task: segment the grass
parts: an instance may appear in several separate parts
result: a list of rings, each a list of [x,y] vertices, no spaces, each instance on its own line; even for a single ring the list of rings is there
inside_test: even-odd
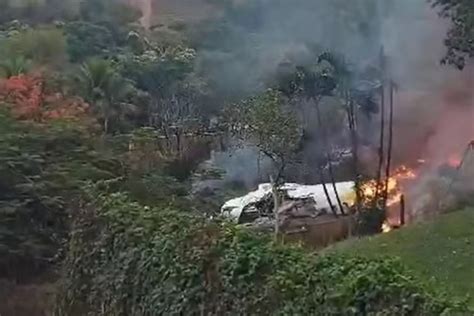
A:
[[[412,270],[414,274],[423,280],[427,280],[427,284],[441,290],[450,295],[460,298],[468,297],[470,305],[474,306],[474,208],[444,215],[431,222],[411,225],[399,230],[378,236],[351,240],[339,244],[327,250],[363,256],[372,257],[383,255],[389,255],[399,257],[408,268]]]

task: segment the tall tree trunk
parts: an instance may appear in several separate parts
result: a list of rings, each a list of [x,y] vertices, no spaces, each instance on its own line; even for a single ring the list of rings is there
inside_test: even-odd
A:
[[[361,205],[362,199],[360,177],[359,170],[358,165],[359,167],[359,144],[357,132],[357,115],[354,102],[352,101],[350,93],[347,93],[348,113],[348,118],[351,137],[351,141],[353,158],[353,174],[355,186],[356,198],[356,211],[358,214],[361,210]]]
[[[338,215],[335,206],[334,206],[330,197],[328,189],[326,183],[324,175],[324,172],[322,167],[320,167],[318,168],[321,181],[326,198],[331,210],[334,215],[334,216],[338,217]]]
[[[381,59],[382,82],[380,94],[381,96],[381,111],[380,134],[380,140],[378,153],[379,159],[377,171],[376,193],[374,199],[374,207],[379,206],[379,201],[381,190],[381,188],[383,192],[382,183],[382,172],[384,164],[385,134],[385,76],[384,53],[382,47],[380,59]]]
[[[338,192],[337,187],[335,180],[334,174],[332,166],[330,154],[328,152],[327,156],[328,164],[328,169],[332,186],[335,193],[336,198],[338,205],[339,208],[342,215],[345,215],[344,207],[342,201]]]
[[[275,242],[277,242],[279,237],[280,229],[280,221],[279,214],[280,204],[280,200],[278,190],[278,185],[277,180],[274,179],[273,176],[270,176],[270,181],[272,189],[272,195],[274,204],[274,208],[273,208],[275,224],[274,229],[274,236]]]
[[[386,206],[388,195],[388,185],[390,176],[391,168],[392,157],[393,141],[393,127],[394,105],[394,86],[393,81],[390,81],[390,88],[389,119],[389,127],[388,144],[387,161],[385,173],[385,182],[383,196],[383,206],[385,210]]]
[[[175,134],[176,143],[176,147],[177,151],[179,157],[182,157],[182,153],[181,148],[182,147],[181,140],[182,142],[181,136],[182,134],[180,129],[179,128],[175,128],[174,134]]]
[[[109,130],[109,118],[107,115],[104,119],[103,127],[104,133],[104,135],[107,135]]]
[[[261,175],[261,153],[259,150],[257,160],[257,177],[258,181],[260,181]]]
[[[406,226],[405,225],[405,197],[403,194],[400,199],[400,227]]]
[[[326,131],[323,125],[319,103],[319,100],[315,99],[315,105],[317,113],[318,124],[318,128],[320,136],[323,140],[323,147],[328,165],[328,170],[330,175],[330,179],[341,213],[344,213],[343,206],[339,195],[337,189],[335,182],[331,163],[331,159],[330,154],[328,151],[328,143],[327,138]],[[335,206],[333,204],[328,191],[324,177],[324,171],[322,167],[320,167],[320,175],[324,191],[329,205],[334,215],[338,216]]]

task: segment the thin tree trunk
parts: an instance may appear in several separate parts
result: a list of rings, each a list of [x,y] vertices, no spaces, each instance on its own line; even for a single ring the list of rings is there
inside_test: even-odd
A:
[[[345,213],[342,202],[339,195],[336,184],[332,166],[330,159],[330,155],[328,152],[327,156],[328,164],[328,169],[333,189],[335,193],[336,198],[340,211],[342,215],[345,215]]]
[[[406,226],[405,225],[405,197],[406,196],[402,195],[400,201],[400,227]]]
[[[331,210],[334,215],[334,216],[338,217],[338,215],[335,207],[333,204],[329,194],[325,180],[323,169],[322,167],[319,167],[319,173],[321,181],[326,198]]]
[[[361,210],[361,204],[362,200],[361,193],[360,177],[358,168],[359,162],[358,144],[357,125],[357,120],[355,108],[354,103],[351,98],[350,94],[348,92],[347,96],[348,108],[348,117],[349,125],[351,136],[351,140],[353,159],[353,173],[355,186],[356,196],[356,211],[358,214]]]
[[[261,175],[261,154],[259,150],[257,160],[257,176],[258,181],[260,181]]]
[[[177,129],[176,127],[175,131],[176,145],[177,152],[179,157],[183,156],[182,155],[181,150],[181,132],[178,127]]]
[[[278,185],[276,181],[273,177],[274,176],[270,176],[270,180],[272,189],[272,193],[274,205],[274,210],[273,208],[275,222],[274,235],[275,242],[279,241],[278,240],[279,235],[280,231],[280,226],[279,219],[280,221],[279,215],[280,201],[278,191]]]
[[[385,134],[385,80],[384,75],[385,77],[384,61],[383,48],[381,51],[381,58],[382,80],[382,84],[380,93],[381,95],[381,111],[380,134],[380,140],[378,153],[379,159],[377,173],[376,191],[374,199],[374,207],[377,207],[379,203],[380,192],[382,183],[382,172],[384,164],[384,156]]]
[[[336,198],[340,212],[344,215],[343,205],[339,196],[335,182],[335,180],[331,163],[331,158],[330,154],[328,150],[328,142],[325,128],[324,127],[322,121],[321,113],[319,104],[319,100],[315,100],[315,105],[317,113],[318,125],[319,133],[323,140],[323,149],[325,152],[326,159],[328,164],[328,168],[330,179]],[[320,174],[324,190],[329,204],[334,215],[337,216],[337,213],[329,195],[324,178],[324,173],[322,168],[320,168]]]
[[[103,128],[104,130],[104,135],[107,135],[108,134],[109,126],[109,118],[106,116],[104,120]]]
[[[388,185],[390,176],[391,168],[392,157],[393,141],[393,127],[394,105],[394,88],[393,81],[390,81],[390,93],[389,116],[389,127],[388,144],[387,161],[385,173],[385,183],[383,197],[383,206],[385,210],[386,206],[388,195]]]

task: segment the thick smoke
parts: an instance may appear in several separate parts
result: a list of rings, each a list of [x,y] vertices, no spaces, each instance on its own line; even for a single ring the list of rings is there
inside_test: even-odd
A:
[[[395,159],[398,164],[407,164],[417,168],[420,176],[415,182],[407,185],[406,190],[411,216],[414,220],[427,217],[452,206],[472,188],[468,183],[474,183],[471,171],[473,167],[470,160],[466,161],[466,165],[459,171],[454,170],[461,162],[468,145],[474,138],[474,92],[473,69],[470,65],[462,73],[438,62],[445,52],[443,39],[448,27],[424,1],[406,1],[399,1],[394,15],[384,23],[383,42],[390,59],[390,74],[399,87],[396,98],[395,147]],[[447,167],[451,167],[451,172],[442,172]],[[416,167],[415,162],[420,161],[424,163]]]
[[[250,0],[248,1],[234,1],[234,5],[224,11],[221,20],[216,23],[218,30],[210,33],[204,40],[204,50],[201,56],[204,72],[208,73],[215,83],[215,87],[228,95],[239,97],[265,87],[265,83],[275,72],[279,64],[288,59],[296,60],[305,58],[313,47],[332,50],[343,54],[356,64],[368,63],[372,59],[377,57],[381,44],[381,26],[387,8],[375,0],[354,0],[349,3],[345,0],[296,0],[292,1],[280,0]]]
[[[332,50],[344,55],[356,70],[378,63],[380,51],[383,46],[388,62],[387,76],[398,85],[395,100],[395,135],[394,156],[395,164],[415,165],[418,160],[427,161],[421,168],[424,180],[413,188],[413,200],[418,196],[424,196],[426,179],[436,178],[440,167],[450,160],[459,159],[467,145],[474,137],[474,85],[473,66],[461,72],[439,63],[445,53],[444,40],[449,26],[447,21],[440,18],[427,0],[268,0],[249,0],[245,1],[221,1],[233,4],[230,9],[220,11],[221,20],[217,31],[207,33],[200,43],[200,59],[203,72],[210,78],[214,88],[227,97],[241,98],[263,88],[275,72],[279,64],[288,59],[305,58],[313,47]],[[256,154],[248,151],[239,156],[239,163],[219,163],[231,175],[242,175],[242,170],[254,170],[257,160]],[[377,121],[373,122],[366,127],[366,132],[375,145],[379,133]],[[421,205],[419,201],[412,201],[412,205]],[[314,146],[307,146],[310,154]],[[189,1],[175,0],[176,4]]]
[[[436,167],[448,160],[450,155],[460,155],[474,136],[474,96],[471,90],[474,83],[472,79],[472,68],[467,68],[463,73],[438,63],[445,51],[443,41],[447,28],[445,21],[439,19],[429,5],[422,0],[400,0],[397,5],[393,16],[385,22],[382,40],[390,59],[390,73],[392,77],[399,86],[396,102],[397,119],[396,124],[396,153],[400,163],[416,159],[423,159]]]
[[[339,52],[348,58],[357,68],[376,62],[380,51],[382,24],[384,13],[389,7],[381,6],[378,0],[357,0],[348,5],[347,1],[335,0],[297,0],[293,1],[275,0],[236,1],[231,9],[224,10],[219,21],[213,25],[214,32],[207,33],[201,44],[200,57],[202,70],[211,80],[214,90],[223,95],[225,100],[240,99],[265,88],[275,73],[280,64],[288,60],[303,63],[314,58],[314,50],[329,50]],[[308,143],[301,158],[304,164],[298,168],[293,168],[286,178],[291,181],[318,182],[316,167],[321,148],[318,141]],[[239,175],[236,180],[246,171],[254,170],[258,159],[254,150],[239,151],[239,165],[230,162],[223,163],[223,158],[215,162],[230,175]],[[305,130],[315,135],[316,119],[313,107],[302,103]],[[260,180],[255,172],[248,172],[246,183],[255,184]],[[246,166],[237,170],[234,166]],[[334,135],[334,139],[340,139],[339,135]]]
[[[400,164],[424,159],[437,166],[447,160],[449,155],[461,154],[470,139],[474,138],[472,95],[470,91],[473,81],[469,79],[471,68],[462,73],[439,63],[445,51],[443,42],[447,29],[447,21],[441,20],[426,0],[373,1],[369,0],[346,1],[326,0],[267,1],[263,0],[244,10],[237,4],[234,9],[235,13],[229,14],[223,28],[226,32],[222,42],[212,42],[211,49],[204,51],[202,58],[210,62],[205,65],[211,70],[211,75],[220,88],[240,95],[263,88],[265,80],[273,74],[279,63],[290,57],[304,56],[310,46],[314,45],[336,51],[345,56],[357,68],[377,63],[381,47],[383,47],[389,63],[388,75],[398,86],[396,101],[396,122],[395,161]],[[374,124],[370,128],[374,143],[379,134]],[[219,66],[213,68],[212,63]]]

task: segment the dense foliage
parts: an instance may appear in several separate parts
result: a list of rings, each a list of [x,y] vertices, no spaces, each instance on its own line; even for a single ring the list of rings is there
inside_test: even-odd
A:
[[[60,257],[60,250],[65,244],[68,233],[68,220],[72,213],[72,203],[84,181],[105,179],[118,176],[120,169],[118,164],[112,159],[107,159],[94,151],[89,138],[80,127],[71,122],[56,121],[46,125],[39,125],[17,122],[3,108],[0,117],[0,259],[1,277],[10,277],[22,280],[51,265]]]
[[[253,144],[276,165],[278,171],[275,180],[279,179],[282,175],[285,168],[295,154],[301,143],[302,132],[297,118],[294,112],[289,109],[282,94],[277,91],[269,90],[264,93],[255,97],[249,99],[238,105],[234,105],[228,108],[226,114],[229,127],[233,134],[248,142]]]
[[[0,278],[26,283],[64,264],[63,292],[58,299],[58,315],[254,314],[315,315],[450,315],[459,306],[437,299],[411,279],[398,262],[389,259],[367,260],[335,256],[317,257],[298,248],[284,247],[226,223],[210,220],[218,211],[228,192],[197,196],[193,187],[220,177],[223,172],[205,164],[217,150],[237,143],[256,148],[274,162],[275,182],[283,181],[285,167],[305,163],[320,174],[307,181],[324,183],[325,167],[335,185],[332,150],[349,146],[348,131],[354,144],[358,139],[356,126],[378,114],[380,69],[365,63],[377,53],[382,19],[395,1],[361,0],[301,1],[209,1],[219,13],[191,26],[181,20],[167,26],[139,24],[140,12],[123,0],[0,0]],[[449,49],[446,61],[462,68],[473,53],[473,9],[471,1],[435,0],[435,5],[454,22],[446,43]],[[368,211],[363,219],[371,232],[379,231],[386,214]],[[356,61],[364,60],[361,71],[333,52],[343,52]],[[340,36],[327,36],[322,30],[330,29]],[[362,90],[355,86],[362,81],[366,84]],[[331,137],[341,141],[333,146]]]
[[[451,19],[452,24],[445,41],[448,50],[443,62],[452,64],[460,69],[463,69],[469,59],[474,57],[474,2],[469,0],[431,0],[434,6],[439,7],[441,12],[440,14],[444,17]]]
[[[136,203],[131,203],[126,195],[121,193],[106,194],[91,188],[89,193],[92,199],[81,208],[81,215],[75,224],[66,266],[67,279],[58,312],[62,315],[127,315],[221,315],[226,314],[297,315],[455,315],[463,310],[462,305],[454,305],[429,294],[416,280],[410,278],[398,262],[388,259],[369,260],[336,256],[318,256],[305,253],[302,249],[276,245],[265,238],[220,222],[207,222],[204,218],[185,212],[177,212],[165,205],[158,207],[144,207]]]

